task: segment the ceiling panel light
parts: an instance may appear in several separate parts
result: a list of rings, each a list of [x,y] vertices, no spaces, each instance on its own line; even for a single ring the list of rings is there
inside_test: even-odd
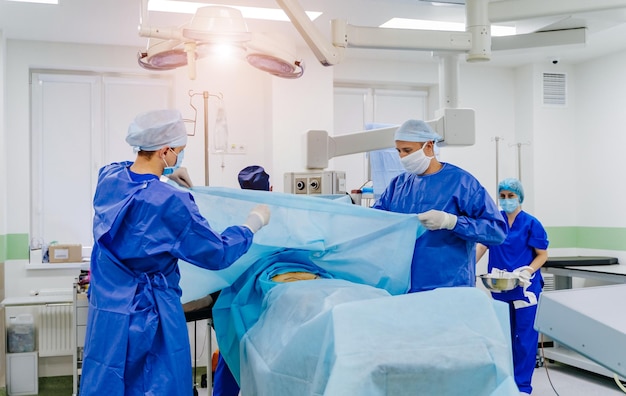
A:
[[[429,30],[452,31],[465,31],[465,23],[438,21],[398,18],[393,18],[379,26],[385,28],[412,29]],[[514,27],[497,25],[491,25],[491,35],[495,37],[502,36],[516,35],[516,28]]]
[[[178,13],[195,14],[198,8],[208,6],[219,6],[222,4],[209,4],[192,2],[165,0],[150,0],[148,3],[148,11],[156,11]],[[244,18],[253,19],[271,20],[276,21],[289,21],[289,19],[282,9],[274,8],[247,7],[241,6],[227,5],[228,7],[235,8],[241,11]],[[313,21],[322,14],[322,12],[306,11],[307,16]]]
[[[59,4],[59,0],[9,0],[7,1],[20,2],[34,3],[45,4],[53,4],[57,5]]]

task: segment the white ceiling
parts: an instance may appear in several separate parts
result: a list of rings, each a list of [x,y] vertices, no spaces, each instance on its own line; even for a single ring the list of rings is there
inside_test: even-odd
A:
[[[60,0],[60,5],[46,5],[15,2],[0,0],[0,28],[7,39],[17,39],[134,46],[141,50],[146,47],[147,39],[138,36],[141,11],[141,0]],[[531,32],[538,28],[545,30],[587,27],[587,44],[576,46],[493,52],[491,64],[511,66],[557,58],[564,63],[578,63],[626,49],[626,8],[617,10],[590,13],[556,18],[546,18],[517,22],[518,31]],[[323,34],[330,36],[330,20],[340,18],[355,26],[378,26],[393,17],[437,20],[459,22],[465,22],[465,10],[463,4],[434,5],[427,1],[415,0],[300,0],[300,4],[307,10],[324,12],[314,23]],[[430,53],[418,51],[348,49],[346,56],[351,58],[396,59],[411,61],[426,61],[432,59]],[[249,30],[255,32],[278,32],[291,36],[303,46],[303,41],[289,22],[271,22],[248,19],[247,23]],[[191,19],[191,15],[151,12],[144,24],[155,27],[179,26]],[[224,0],[219,4],[277,8],[275,0]],[[544,0],[553,2],[566,0]],[[212,3],[210,0],[197,2]]]

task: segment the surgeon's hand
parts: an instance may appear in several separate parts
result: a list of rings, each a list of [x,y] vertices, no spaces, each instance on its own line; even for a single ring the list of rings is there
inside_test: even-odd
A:
[[[172,174],[167,177],[182,187],[189,188],[193,187],[193,184],[191,180],[186,167],[178,167]]]
[[[523,286],[528,287],[531,283],[531,281],[533,270],[530,266],[524,266],[514,270],[513,272],[518,278],[521,282]]]
[[[455,227],[457,220],[457,216],[443,211],[435,210],[429,210],[429,211],[418,214],[418,218],[423,226],[430,230],[435,230],[446,229],[451,230]]]
[[[245,221],[244,226],[248,227],[254,234],[264,226],[268,224],[270,219],[270,210],[268,206],[263,204],[259,204],[252,209],[248,215],[246,222]]]

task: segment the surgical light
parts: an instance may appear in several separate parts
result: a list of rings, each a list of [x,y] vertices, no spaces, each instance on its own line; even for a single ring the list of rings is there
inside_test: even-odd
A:
[[[240,11],[231,7],[215,6],[199,7],[188,27],[182,29],[182,35],[186,38],[192,39],[203,42],[214,42],[218,43],[229,42],[243,42],[251,40],[246,24]]]
[[[147,50],[138,52],[138,62],[141,67],[150,70],[169,70],[188,65],[190,79],[196,79],[195,61],[210,54],[224,55],[229,52],[236,56],[245,54],[246,59],[252,66],[276,76],[284,78],[299,78],[304,72],[303,63],[295,57],[295,46],[281,39],[262,34],[256,34],[253,40],[240,10],[233,7],[211,5],[197,8],[191,21],[178,28],[157,28],[139,25],[139,36],[150,37]],[[148,0],[142,0],[142,22],[148,11]]]

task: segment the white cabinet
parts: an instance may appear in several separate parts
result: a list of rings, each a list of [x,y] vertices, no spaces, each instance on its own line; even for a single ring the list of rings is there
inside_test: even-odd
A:
[[[24,353],[7,353],[7,392],[9,396],[26,395],[38,395],[38,357],[37,352],[26,352]]]
[[[80,288],[75,282],[74,287],[74,300],[75,336],[75,341],[73,357],[73,396],[77,395],[80,381],[80,376],[82,368],[83,353],[85,342],[88,307],[88,302],[86,293],[80,291]]]

